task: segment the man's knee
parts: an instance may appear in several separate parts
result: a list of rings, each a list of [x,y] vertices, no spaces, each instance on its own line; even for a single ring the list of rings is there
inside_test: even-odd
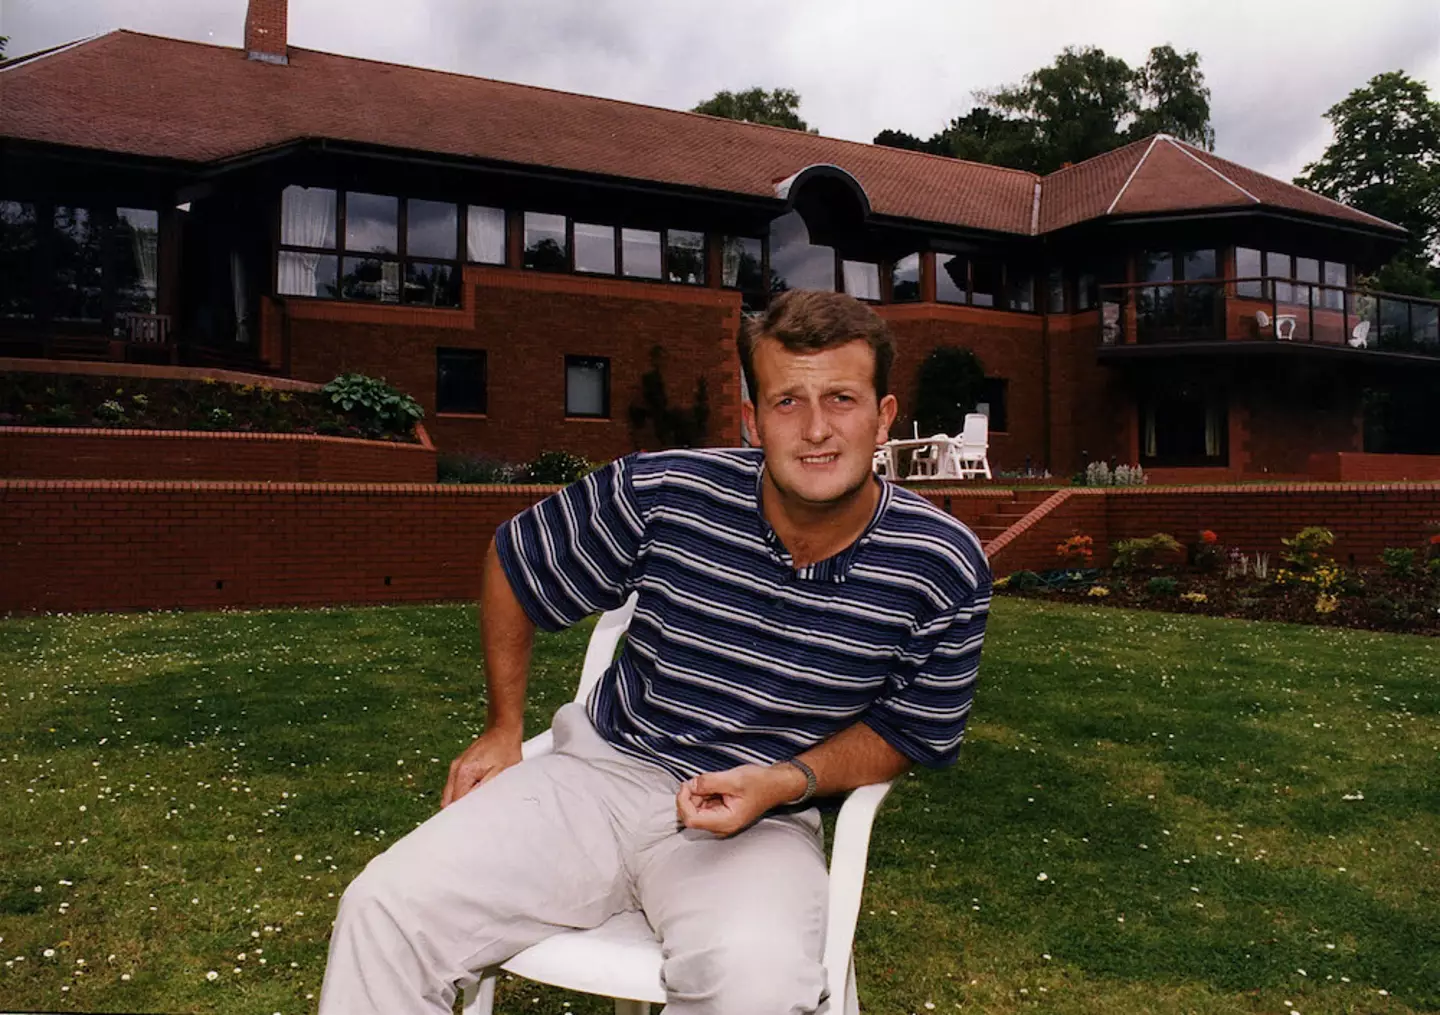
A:
[[[769,936],[759,927],[740,929],[719,938],[709,946],[667,956],[662,971],[672,1006],[689,1011],[730,1015],[808,1015],[818,1008],[825,984],[824,970],[818,957],[807,953],[803,942],[795,938],[781,939]]]

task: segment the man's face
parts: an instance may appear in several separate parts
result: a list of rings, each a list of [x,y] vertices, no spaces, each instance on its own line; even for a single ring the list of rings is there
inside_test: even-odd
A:
[[[874,448],[885,441],[896,412],[896,401],[891,394],[877,400],[874,384],[875,354],[863,339],[815,352],[789,352],[777,339],[761,338],[754,346],[752,360],[756,390],[743,408],[747,425],[765,452],[767,474],[779,493],[815,507],[844,501],[870,482]]]

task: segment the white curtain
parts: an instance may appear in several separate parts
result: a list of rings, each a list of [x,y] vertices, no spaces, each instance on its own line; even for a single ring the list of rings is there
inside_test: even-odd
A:
[[[249,344],[248,319],[248,297],[244,264],[240,252],[233,249],[230,256],[230,264],[233,306],[235,318],[235,340],[237,344],[245,345]]]
[[[1221,428],[1223,421],[1219,407],[1213,403],[1208,403],[1206,409],[1205,440],[1206,457],[1217,458],[1221,452],[1221,441],[1222,435]]]
[[[1157,454],[1157,436],[1156,415],[1153,407],[1147,407],[1144,414],[1143,427],[1143,438],[1144,456],[1154,458]]]
[[[156,312],[158,265],[158,231],[153,228],[132,228],[132,237],[138,280],[147,295],[151,313]]]
[[[501,209],[471,205],[468,209],[467,236],[467,260],[471,262],[501,264],[505,263],[505,212]]]
[[[336,246],[336,195],[332,189],[291,186],[286,188],[282,196],[281,243],[287,245],[332,249]],[[279,262],[279,292],[283,295],[317,296],[318,292],[317,271],[322,255],[302,252],[286,252],[281,255]]]
[[[859,299],[872,300],[880,300],[880,285],[878,264],[845,260],[843,264],[844,289],[846,293]]]

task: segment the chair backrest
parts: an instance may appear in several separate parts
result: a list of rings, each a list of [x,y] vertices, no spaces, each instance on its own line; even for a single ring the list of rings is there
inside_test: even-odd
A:
[[[638,594],[633,592],[622,606],[602,614],[593,631],[588,645],[582,669],[582,673],[575,700],[583,704],[591,691],[612,663],[620,640],[627,630],[635,610]]]
[[[1365,345],[1371,325],[1370,320],[1360,320],[1353,329],[1352,335],[1359,345]]]
[[[968,447],[979,447],[983,448],[988,446],[988,433],[989,417],[982,413],[969,413],[965,417],[960,441]]]
[[[1262,329],[1268,328],[1271,322],[1268,314],[1264,310],[1256,312],[1255,317],[1258,326]]]

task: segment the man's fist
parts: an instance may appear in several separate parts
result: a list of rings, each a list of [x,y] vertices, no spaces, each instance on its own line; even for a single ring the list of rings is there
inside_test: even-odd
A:
[[[493,729],[482,734],[451,763],[448,781],[443,791],[441,806],[445,807],[467,794],[471,789],[488,781],[505,769],[521,761],[522,757],[521,747],[522,735],[520,731]]]
[[[805,791],[806,779],[794,766],[782,764],[773,766],[745,765],[719,772],[703,773],[683,783],[677,794],[677,818],[685,827],[708,831],[723,838],[734,835],[754,823],[773,807],[795,799]]]

